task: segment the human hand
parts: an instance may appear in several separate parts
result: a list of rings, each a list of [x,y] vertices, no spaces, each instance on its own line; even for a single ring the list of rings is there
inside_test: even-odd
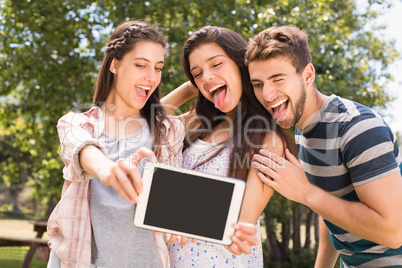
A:
[[[188,242],[188,238],[183,236],[181,236],[170,234],[165,234],[165,239],[168,244],[173,244],[176,240],[180,246],[184,246]],[[194,243],[197,243],[198,240],[196,239],[192,239],[190,240]]]
[[[303,168],[295,156],[293,156],[287,148],[285,152],[286,159],[276,154],[264,149],[261,149],[258,154],[253,155],[253,159],[252,166],[259,171],[257,175],[260,180],[288,199],[304,204],[305,197],[315,188],[308,180]]]
[[[229,251],[236,255],[247,254],[251,253],[251,246],[254,246],[258,244],[260,240],[256,235],[257,233],[257,229],[255,225],[250,223],[240,222],[239,222],[234,225],[235,231],[234,235],[232,237],[232,244],[226,247]]]
[[[108,186],[112,186],[124,199],[130,203],[138,203],[138,196],[142,191],[143,184],[141,175],[138,169],[138,164],[139,166],[141,160],[146,157],[152,162],[157,162],[154,152],[144,147],[141,147],[136,153],[129,157],[125,159],[120,159],[114,163],[112,161],[109,165],[105,165],[98,171],[99,179],[103,185]]]

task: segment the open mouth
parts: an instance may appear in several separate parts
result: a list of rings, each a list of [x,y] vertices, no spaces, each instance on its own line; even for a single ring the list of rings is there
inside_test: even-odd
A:
[[[147,86],[135,85],[138,96],[144,99],[146,99],[147,98],[151,88],[151,86]]]
[[[288,99],[285,99],[277,101],[274,104],[269,106],[269,108],[271,111],[271,113],[275,120],[280,121],[285,117],[289,101]]]
[[[212,96],[214,101],[215,108],[219,109],[222,107],[226,94],[227,90],[227,86],[224,84],[220,84],[210,89],[209,92]]]

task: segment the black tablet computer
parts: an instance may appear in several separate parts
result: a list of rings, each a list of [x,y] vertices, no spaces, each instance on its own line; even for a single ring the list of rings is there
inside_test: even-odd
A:
[[[136,207],[134,222],[135,226],[156,231],[179,235],[227,245],[232,244],[231,237],[234,232],[233,226],[238,220],[245,189],[245,182],[239,179],[229,178],[182,168],[169,166],[165,164],[148,162],[145,167],[143,174],[143,191],[139,196],[139,201]]]

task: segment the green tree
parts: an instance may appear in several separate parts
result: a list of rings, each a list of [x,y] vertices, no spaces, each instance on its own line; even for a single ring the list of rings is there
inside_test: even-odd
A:
[[[0,183],[8,188],[12,201],[12,212],[15,214],[23,214],[18,203],[18,195],[22,190],[30,175],[32,173],[33,167],[31,160],[33,152],[26,145],[23,141],[27,136],[25,133],[21,135],[24,129],[23,124],[21,124],[21,120],[18,120],[16,125],[11,128],[9,128],[7,133],[0,133],[0,144],[2,144],[2,148],[0,151]]]
[[[0,5],[0,78],[0,120],[3,130],[1,134],[2,166],[6,170],[22,168],[7,160],[17,150],[30,154],[16,160],[30,167],[29,184],[36,187],[36,196],[45,202],[50,209],[58,199],[63,181],[61,169],[63,165],[57,154],[59,143],[55,127],[60,116],[70,110],[82,110],[89,108],[97,73],[103,54],[102,50],[113,27],[124,20],[133,19],[143,19],[156,25],[166,34],[169,44],[169,54],[163,73],[162,90],[165,94],[186,80],[180,65],[180,53],[183,43],[192,32],[204,25],[217,25],[233,29],[248,39],[261,30],[276,25],[294,25],[308,32],[317,76],[316,81],[317,87],[325,94],[337,94],[357,101],[372,107],[381,107],[392,100],[385,90],[386,83],[393,79],[386,68],[398,55],[393,43],[381,39],[376,34],[384,27],[373,23],[378,14],[371,9],[375,5],[382,5],[385,10],[391,6],[388,0],[376,1],[368,0],[366,7],[356,7],[354,0],[329,1],[285,0],[281,1],[265,0],[226,0],[218,1],[168,0],[128,1],[96,0],[92,1],[78,0],[43,1],[27,0],[1,0]],[[292,222],[298,226],[305,221],[307,212],[299,212],[297,206],[275,196],[265,212],[271,246],[268,251],[270,260],[274,259],[278,263],[296,264],[290,256],[289,240],[298,241],[298,228],[289,228]],[[13,132],[20,121],[24,126],[17,132]],[[275,205],[283,210],[276,213]],[[275,226],[282,230],[273,232]]]

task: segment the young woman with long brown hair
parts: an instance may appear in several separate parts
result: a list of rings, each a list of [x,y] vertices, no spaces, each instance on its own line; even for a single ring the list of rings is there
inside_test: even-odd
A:
[[[190,36],[184,45],[182,52],[182,62],[185,72],[193,87],[199,89],[192,91],[189,85],[180,87],[162,99],[162,103],[168,108],[179,106],[197,91],[199,92],[194,110],[179,117],[185,122],[186,135],[183,156],[183,166],[189,168],[220,175],[233,177],[247,181],[247,186],[239,222],[252,223],[259,232],[259,218],[273,192],[272,188],[266,186],[258,179],[256,170],[251,167],[252,155],[264,147],[280,155],[284,155],[284,149],[292,144],[287,133],[277,127],[272,117],[260,104],[254,95],[247,68],[244,63],[244,57],[246,50],[247,44],[241,36],[232,30],[220,27],[207,26],[198,30]],[[248,254],[237,255],[242,250],[232,243],[229,251],[220,245],[202,241],[197,241],[181,246],[176,243],[168,246],[172,267],[254,267],[263,267],[262,247],[260,241],[253,246]],[[233,241],[238,242],[235,235]]]
[[[177,119],[168,117],[159,100],[159,86],[164,62],[166,41],[162,33],[152,26],[140,21],[129,21],[121,24],[114,30],[107,45],[96,85],[92,109],[83,113],[69,112],[60,119],[57,126],[60,140],[60,155],[65,164],[63,175],[65,180],[61,199],[48,221],[48,232],[50,239],[51,255],[48,267],[88,267],[92,266],[109,267],[169,267],[167,249],[162,237],[147,230],[134,227],[133,220],[135,208],[142,185],[141,175],[145,158],[174,165],[181,165],[181,160],[184,131],[182,123]]]

